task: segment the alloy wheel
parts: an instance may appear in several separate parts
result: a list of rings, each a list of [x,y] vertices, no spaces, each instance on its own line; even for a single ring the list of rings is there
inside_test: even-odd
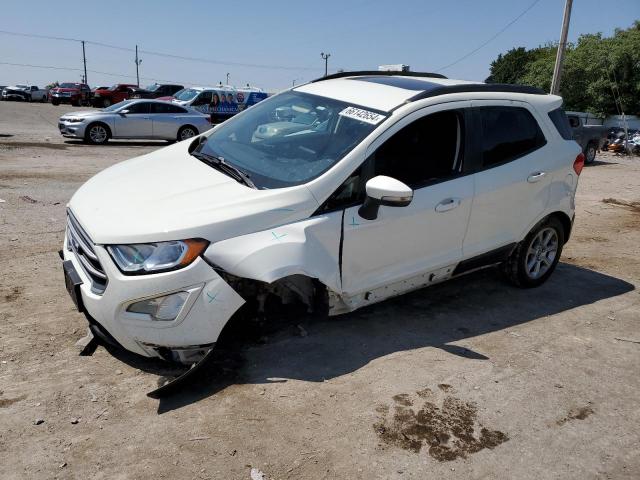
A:
[[[526,273],[532,279],[537,279],[544,275],[552,266],[557,255],[558,249],[558,235],[554,228],[548,227],[538,232],[529,245],[525,259],[526,265]]]
[[[106,130],[103,126],[99,125],[94,125],[89,132],[89,136],[92,142],[97,144],[104,143],[107,139],[108,134]]]

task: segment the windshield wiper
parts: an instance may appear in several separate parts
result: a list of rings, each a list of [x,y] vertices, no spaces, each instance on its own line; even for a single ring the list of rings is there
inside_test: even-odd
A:
[[[231,165],[224,160],[224,158],[205,153],[195,150],[190,154],[193,156],[207,164],[219,170],[238,181],[253,189],[257,189],[256,185],[252,182],[249,175],[234,166]]]

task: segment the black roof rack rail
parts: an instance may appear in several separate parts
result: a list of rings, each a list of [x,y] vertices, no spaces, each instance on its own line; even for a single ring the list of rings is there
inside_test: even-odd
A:
[[[445,86],[440,86],[421,92],[407,100],[407,103],[436,96],[454,93],[481,92],[525,93],[523,94],[546,95],[546,92],[536,87],[512,84],[492,84],[478,83],[476,84],[460,84]]]
[[[368,70],[362,71],[348,71],[340,72],[316,79],[311,81],[310,83],[315,83],[320,81],[341,78],[355,76],[409,76],[418,77],[437,78],[446,79],[446,76],[436,73],[423,72],[403,71],[390,71]]]

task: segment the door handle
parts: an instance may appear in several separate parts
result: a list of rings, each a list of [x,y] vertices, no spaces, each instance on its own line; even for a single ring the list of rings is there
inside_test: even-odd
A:
[[[546,172],[535,172],[531,174],[527,177],[527,182],[532,183],[538,182],[540,180],[546,175]]]
[[[460,205],[460,199],[454,198],[449,198],[442,201],[435,207],[435,211],[438,212],[445,212],[453,209]]]

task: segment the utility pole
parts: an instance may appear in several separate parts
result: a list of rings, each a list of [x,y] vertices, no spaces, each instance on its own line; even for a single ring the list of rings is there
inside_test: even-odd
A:
[[[572,0],[566,0],[564,10],[561,34],[557,52],[550,93],[556,95],[558,95],[560,91],[560,84],[565,51],[567,43],[567,39],[571,13],[572,5]]]
[[[136,44],[135,49],[135,59],[134,61],[136,65],[136,70],[137,84],[138,88],[140,86],[139,75],[139,66],[142,62],[142,60],[138,58],[138,47]]]
[[[325,60],[325,78],[328,74],[328,58],[332,55],[328,53],[321,52],[321,58]]]
[[[83,40],[81,41],[82,45],[83,58],[84,70],[84,79],[83,83],[88,84],[87,77],[86,57],[85,52],[85,41]]]

